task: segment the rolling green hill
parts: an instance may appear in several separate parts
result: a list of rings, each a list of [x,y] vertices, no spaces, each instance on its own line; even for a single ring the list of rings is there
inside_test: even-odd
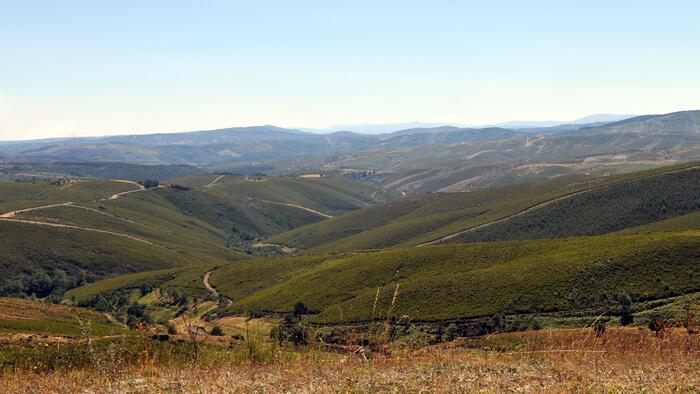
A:
[[[462,242],[559,237],[577,235],[597,235],[632,227],[695,211],[700,207],[700,192],[697,187],[700,170],[693,163],[610,177],[573,175],[542,183],[481,190],[467,193],[440,194],[407,198],[388,204],[367,208],[312,225],[302,227],[270,238],[267,242],[283,244],[306,250],[310,253],[322,253],[399,246],[410,246],[442,241]]]
[[[563,199],[489,226],[463,233],[449,240],[451,242],[478,242],[500,240],[531,239],[603,234],[658,221],[694,212],[700,209],[700,167],[687,170],[652,176],[628,182],[623,182],[595,189]]]
[[[280,179],[268,177],[252,180],[235,176],[204,176],[192,177],[192,181],[207,180],[197,187],[167,186],[148,189],[127,181],[87,180],[37,181],[33,183],[5,182],[0,185],[0,230],[4,235],[0,251],[0,294],[13,295],[61,296],[65,291],[83,284],[122,275],[171,269],[184,274],[173,278],[178,286],[190,292],[207,293],[201,283],[202,269],[249,257],[243,251],[257,251],[252,244],[263,237],[325,219],[330,215],[315,209],[332,213],[343,212],[377,202],[372,196],[377,188],[340,179],[284,178]],[[105,288],[119,288],[119,278],[106,283]],[[181,280],[188,271],[192,273],[192,280]],[[189,179],[179,179],[181,186]]]
[[[237,314],[249,312],[287,313],[300,301],[312,310],[307,322],[318,324],[352,324],[385,318],[395,293],[396,297],[390,316],[421,322],[443,322],[459,320],[487,319],[496,314],[561,322],[606,314],[620,314],[619,295],[626,294],[633,300],[635,312],[644,313],[673,301],[678,295],[700,292],[700,234],[697,223],[700,170],[693,163],[613,177],[570,176],[543,183],[471,192],[406,197],[314,223],[271,239],[294,236],[295,246],[311,245],[304,255],[279,258],[225,259],[206,249],[224,239],[218,208],[205,209],[218,199],[221,206],[236,205],[227,201],[270,199],[282,184],[290,191],[283,201],[303,202],[304,192],[286,183],[311,182],[308,178],[253,181],[241,177],[201,178],[193,189],[165,188],[139,192],[105,202],[101,212],[170,230],[167,234],[144,228],[138,235],[162,244],[179,256],[195,250],[204,257],[196,264],[163,265],[104,279],[69,291],[65,297],[79,300],[136,289],[143,284],[164,289],[173,289],[202,298],[213,294],[204,283],[205,274],[210,271],[209,282],[220,295],[229,299],[215,314]],[[493,226],[499,236],[525,239],[431,245],[432,240],[459,241],[467,225],[476,234],[489,234]],[[136,232],[132,223],[122,223],[121,231]],[[552,223],[545,227],[521,225],[532,222]],[[182,251],[171,236],[183,237]],[[78,210],[74,207],[60,206],[51,210]],[[203,201],[199,206],[184,195]]]
[[[448,320],[486,316],[499,313],[510,314],[545,313],[576,313],[586,309],[598,311],[617,308],[610,303],[616,294],[627,293],[637,302],[668,297],[700,290],[700,232],[678,232],[631,235],[613,235],[530,241],[515,241],[398,249],[331,256],[305,256],[284,260],[235,262],[214,271],[212,281],[221,293],[235,300],[229,308],[230,312],[258,310],[281,312],[289,312],[297,301],[303,302],[316,313],[310,321],[321,323],[355,322],[371,320],[374,301],[379,287],[379,298],[374,317],[381,316],[386,312],[397,281],[399,285],[397,301],[393,312],[397,317],[405,315],[416,321]]]
[[[86,282],[109,276],[134,272],[191,264],[186,256],[166,248],[123,237],[70,228],[57,228],[14,222],[0,222],[0,250],[2,254],[0,261],[0,269],[2,280],[0,290],[6,295],[34,294],[38,297],[46,297],[59,290],[66,290]]]

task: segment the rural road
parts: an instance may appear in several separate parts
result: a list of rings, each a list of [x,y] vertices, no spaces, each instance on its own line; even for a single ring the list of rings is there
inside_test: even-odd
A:
[[[66,203],[61,203],[42,206],[22,209],[13,211],[5,212],[7,213],[0,214],[0,218],[12,218],[18,214],[32,211],[45,209],[63,206],[68,206],[73,204],[73,202],[64,202]]]
[[[211,270],[207,272],[206,272],[203,279],[203,283],[205,287],[208,291],[212,293],[213,296],[217,298],[221,298],[222,297],[218,291],[210,284],[210,279],[211,273],[215,270]],[[232,300],[227,297],[223,296],[226,301],[226,305],[223,307],[227,307],[232,304]]]
[[[29,220],[16,219],[4,217],[0,217],[0,221],[12,222],[51,227],[58,228],[75,229],[93,232],[98,233],[107,234],[126,238],[151,245],[160,247],[160,245],[154,244],[146,240],[127,234],[119,233],[106,230],[103,230],[86,227],[71,225],[55,223],[44,222]]]
[[[18,214],[39,210],[65,206],[92,211],[118,219],[132,223],[139,224],[128,219],[121,218],[114,215],[91,208],[75,205],[76,203],[72,201],[67,202],[47,205],[16,210],[0,214],[0,221],[20,223],[57,228],[74,229],[112,235],[121,237],[148,244],[154,246],[163,247],[141,238],[127,234],[81,226],[65,224],[45,222],[33,220],[15,219],[14,217]],[[115,182],[119,182],[133,184],[139,186],[138,189],[121,192],[113,195],[108,199],[112,200],[117,199],[124,195],[135,192],[146,190],[143,186],[135,182],[126,180],[112,180]]]
[[[211,187],[215,185],[218,181],[225,177],[225,175],[221,175],[219,176],[203,187],[206,188]]]
[[[206,272],[204,276],[203,283],[206,289],[210,291],[215,297],[219,297],[219,293],[218,292],[210,283],[210,276],[213,271],[213,270]]]
[[[287,206],[296,208],[304,210],[308,212],[312,213],[328,218],[333,218],[333,216],[323,213],[313,209],[298,205],[289,203],[285,203],[272,201],[269,200],[257,199],[259,201],[275,204]]]
[[[125,195],[145,190],[144,186],[136,182],[125,180],[113,180],[116,182],[128,183],[137,186],[137,189],[122,192],[111,195],[108,199],[111,200],[115,200]]]

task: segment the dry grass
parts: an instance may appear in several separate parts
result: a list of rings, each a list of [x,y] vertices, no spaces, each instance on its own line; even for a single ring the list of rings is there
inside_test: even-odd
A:
[[[700,339],[677,329],[658,338],[646,330],[628,329],[611,329],[598,339],[588,330],[547,330],[535,332],[497,335],[482,339],[457,341],[451,344],[392,354],[365,360],[357,356],[302,350],[265,364],[251,362],[223,363],[210,367],[197,366],[177,367],[131,366],[116,379],[111,380],[91,370],[77,370],[41,375],[21,373],[0,377],[0,385],[6,392],[29,393],[54,393],[99,392],[103,393],[144,392],[220,393],[233,392],[570,392],[700,392]]]

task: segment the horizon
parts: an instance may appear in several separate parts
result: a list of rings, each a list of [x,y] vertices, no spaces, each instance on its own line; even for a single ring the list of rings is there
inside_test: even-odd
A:
[[[314,134],[324,135],[339,132],[351,132],[363,135],[375,135],[384,134],[380,132],[371,132],[355,131],[351,127],[387,127],[405,125],[415,125],[408,128],[400,128],[385,133],[406,130],[412,128],[433,128],[450,126],[462,128],[471,128],[475,129],[493,127],[517,129],[525,129],[533,127],[549,127],[535,125],[522,127],[506,126],[511,123],[553,123],[553,125],[560,125],[573,124],[586,118],[600,116],[619,116],[627,118],[631,118],[643,115],[664,115],[677,112],[693,111],[695,110],[682,110],[665,113],[643,114],[592,114],[568,120],[555,120],[551,119],[531,120],[518,119],[501,121],[490,124],[459,123],[414,121],[400,122],[372,123],[332,124],[321,128],[305,127],[284,126],[273,124],[263,124],[237,125],[202,129],[198,130],[158,130],[128,131],[98,134],[64,135],[23,139],[6,139],[0,133],[0,143],[14,142],[73,139],[83,138],[87,139],[109,137],[166,134],[215,131],[229,129],[257,127],[277,127],[282,129],[299,131]]]
[[[700,30],[693,17],[700,9],[700,4],[683,0],[672,8],[651,2],[596,2],[566,6],[553,1],[489,4],[400,2],[336,4],[312,1],[275,5],[217,2],[197,6],[184,2],[155,2],[146,4],[42,3],[7,3],[0,6],[6,18],[0,30],[5,39],[0,45],[5,60],[0,65],[0,140],[15,140],[189,131],[266,124],[304,129],[329,127],[324,125],[404,123],[403,119],[424,123],[486,125],[523,119],[527,121],[573,119],[600,113],[639,114],[672,112],[682,108],[700,108],[700,81],[695,77],[700,55],[690,50]]]

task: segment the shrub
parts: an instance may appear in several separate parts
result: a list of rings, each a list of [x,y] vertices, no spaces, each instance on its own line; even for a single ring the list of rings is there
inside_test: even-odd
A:
[[[142,184],[143,186],[148,189],[150,188],[154,188],[159,186],[159,181],[155,180],[146,180],[142,182]]]
[[[294,313],[293,311],[294,316],[299,317],[308,314],[308,309],[303,302],[297,302],[294,306]]]
[[[224,334],[222,329],[220,326],[216,325],[211,330],[210,334],[213,336],[223,336]]]
[[[621,307],[621,313],[620,324],[624,326],[632,324],[634,320],[634,316],[632,312],[632,299],[626,294],[624,294],[617,297]]]
[[[171,335],[173,335],[177,334],[177,330],[174,324],[170,322],[167,322],[165,325],[167,329],[167,333]]]
[[[445,340],[449,341],[453,341],[455,339],[459,336],[459,329],[457,325],[453,323],[450,323],[445,330],[444,334]]]

